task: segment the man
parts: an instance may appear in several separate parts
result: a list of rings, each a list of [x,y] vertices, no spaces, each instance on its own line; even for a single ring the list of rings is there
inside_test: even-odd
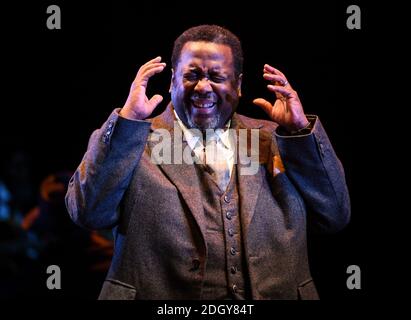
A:
[[[240,42],[230,31],[218,26],[203,25],[186,30],[175,42],[172,56],[171,101],[164,113],[157,117],[146,120],[163,98],[157,94],[148,100],[146,90],[150,77],[164,70],[166,64],[158,57],[148,62],[139,69],[124,107],[114,110],[105,124],[91,136],[87,151],[69,186],[66,203],[73,220],[80,225],[94,229],[115,227],[115,251],[111,267],[100,295],[100,299],[317,299],[317,294],[309,270],[306,245],[306,230],[308,224],[321,231],[336,231],[348,224],[350,211],[343,170],[317,116],[305,116],[300,99],[283,73],[269,65],[264,65],[263,76],[269,83],[268,88],[277,98],[274,104],[260,98],[253,101],[268,113],[272,121],[256,120],[235,114],[241,93],[243,57]],[[241,136],[241,130],[247,131],[249,137],[258,132],[257,172],[244,174],[244,164],[236,160],[236,143],[225,134],[231,129]],[[189,149],[195,163],[185,161],[157,162],[155,155],[163,139],[174,149]],[[211,140],[200,136],[213,130],[216,152],[228,151],[224,161],[207,161],[206,144]],[[170,132],[169,138],[158,139],[158,133]],[[174,134],[180,129],[183,133],[183,140]]]

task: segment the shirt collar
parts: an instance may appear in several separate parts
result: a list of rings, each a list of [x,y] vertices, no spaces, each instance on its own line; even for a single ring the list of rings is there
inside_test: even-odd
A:
[[[195,150],[194,149],[199,146],[203,147],[203,138],[202,133],[198,130],[191,130],[185,126],[185,125],[181,120],[174,109],[173,110],[174,114],[179,125],[183,132],[184,138],[187,142],[191,149]],[[230,118],[224,129],[216,129],[215,134],[217,138],[217,142],[222,144],[226,149],[232,149],[231,146],[229,130],[231,124],[231,120]]]

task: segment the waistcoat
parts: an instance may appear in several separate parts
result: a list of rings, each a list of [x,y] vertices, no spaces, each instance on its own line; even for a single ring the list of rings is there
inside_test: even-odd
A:
[[[202,299],[245,299],[250,298],[250,293],[248,276],[243,249],[239,203],[237,176],[236,167],[233,169],[230,181],[225,191],[221,190],[213,179],[213,178],[202,165],[196,165],[197,175],[198,175],[206,226],[205,240],[207,244],[208,254],[206,261],[205,275],[202,294]]]

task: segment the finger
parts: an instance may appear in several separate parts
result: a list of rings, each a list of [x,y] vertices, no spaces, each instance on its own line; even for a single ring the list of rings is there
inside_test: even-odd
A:
[[[264,67],[264,71],[267,71],[268,73],[272,73],[282,76],[282,77],[286,78],[284,74],[279,70],[267,64],[265,64]]]
[[[264,73],[263,77],[267,80],[272,81],[279,82],[277,83],[284,86],[285,82],[286,83],[288,84],[287,80],[283,77],[281,76],[268,73]]]
[[[139,69],[143,72],[151,69],[157,67],[162,66],[166,66],[166,63],[164,62],[155,62],[157,63],[152,63],[148,65],[142,67]]]
[[[166,65],[166,63],[152,63],[152,64],[141,67],[137,74],[136,79],[139,76],[141,76],[151,69],[156,68],[161,66],[165,67]]]
[[[262,98],[256,98],[258,99],[254,99],[253,102],[254,104],[260,107],[269,115],[271,115],[271,112],[273,107],[271,103],[266,100]]]
[[[150,66],[161,64],[161,56],[157,56],[156,58],[150,60],[141,66],[140,67],[137,73],[136,77],[137,77],[139,73],[143,72],[148,68],[150,68]]]
[[[165,67],[165,63],[164,65],[160,65],[149,69],[145,71],[142,75],[143,77],[148,78],[152,77],[155,74],[159,73],[163,71]]]
[[[293,92],[290,88],[276,85],[268,85],[267,88],[271,91],[277,93],[275,94],[280,94],[285,97],[287,97],[287,98],[291,96]]]
[[[264,67],[264,72],[273,73],[273,74],[277,74],[277,70],[273,67],[267,64],[265,64]]]
[[[160,62],[162,58],[160,57],[162,56],[158,56],[155,58],[150,60],[140,67],[144,67],[153,63]]]
[[[164,98],[160,95],[157,94],[153,96],[148,102],[149,104],[152,108],[154,111],[154,108],[158,106],[158,105],[163,99]]]
[[[136,82],[137,86],[139,84],[145,86],[146,86],[149,79],[155,74],[162,72],[164,69],[165,65],[160,65],[160,66],[152,68],[144,72],[136,78]]]

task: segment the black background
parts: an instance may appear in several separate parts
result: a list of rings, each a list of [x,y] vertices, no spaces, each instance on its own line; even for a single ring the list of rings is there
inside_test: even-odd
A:
[[[322,299],[360,299],[367,296],[372,286],[370,279],[372,271],[369,254],[369,210],[363,210],[364,188],[368,181],[363,169],[365,165],[354,150],[358,140],[358,128],[363,123],[359,115],[364,107],[364,97],[359,93],[367,75],[365,69],[368,57],[365,53],[370,37],[369,31],[372,20],[370,12],[361,2],[356,2],[362,9],[363,30],[348,30],[346,24],[348,3],[311,1],[304,4],[297,1],[261,1],[227,2],[221,1],[176,2],[164,4],[156,1],[110,2],[93,3],[52,1],[41,4],[18,4],[3,8],[2,13],[3,35],[2,39],[3,101],[1,110],[0,143],[2,158],[6,159],[14,150],[23,149],[31,156],[34,189],[47,174],[60,170],[74,170],[85,152],[90,134],[103,123],[114,108],[122,106],[126,100],[130,85],[140,65],[159,55],[169,64],[163,73],[149,81],[149,94],[161,93],[165,99],[156,112],[160,113],[168,101],[168,88],[171,75],[170,58],[174,39],[189,27],[203,23],[223,25],[239,36],[242,41],[245,58],[242,101],[237,112],[250,116],[267,119],[266,115],[250,102],[257,97],[270,98],[262,78],[263,63],[270,63],[285,73],[290,83],[298,92],[306,112],[318,115],[329,135],[337,154],[344,164],[352,201],[352,221],[344,231],[336,235],[313,237],[310,242],[312,272]],[[348,290],[346,286],[346,268],[351,264],[360,265],[362,272],[362,290]],[[46,28],[47,5],[60,5],[62,16],[62,30],[50,30]]]

